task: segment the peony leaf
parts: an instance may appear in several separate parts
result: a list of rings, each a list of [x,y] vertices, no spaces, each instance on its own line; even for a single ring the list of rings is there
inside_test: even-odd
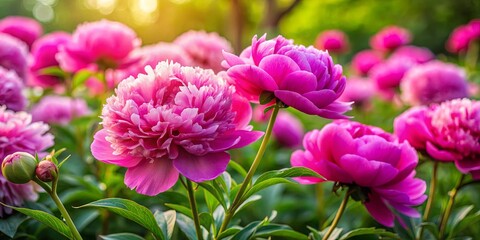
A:
[[[165,203],[165,207],[166,206],[189,217],[189,218],[193,218],[192,212],[191,209],[182,205],[167,203]]]
[[[439,239],[439,233],[437,227],[437,225],[432,222],[422,222],[419,227],[422,227],[433,235],[434,239]],[[426,231],[424,234],[425,234],[424,236],[426,235]]]
[[[40,70],[40,74],[45,75],[53,76],[57,77],[64,78],[66,77],[66,73],[61,68],[57,66],[52,66],[54,67],[50,67],[44,68]]]
[[[340,240],[344,240],[349,239],[353,237],[368,235],[373,235],[391,238],[392,239],[401,239],[398,235],[392,232],[389,232],[384,229],[370,228],[359,228],[348,232],[341,236]]]
[[[108,199],[103,199],[86,204],[77,208],[89,207],[100,208],[104,208],[118,214],[139,224],[148,230],[152,232],[154,236],[158,239],[164,239],[164,235],[162,231],[158,225],[151,211],[145,207],[133,201],[125,199],[117,198],[106,198]]]
[[[144,238],[135,234],[129,233],[115,233],[117,234],[104,235],[99,236],[101,239],[106,240],[144,240]]]
[[[87,70],[80,70],[73,76],[72,85],[72,89],[76,89],[79,86],[85,83],[93,74],[91,71]]]
[[[478,226],[478,222],[480,222],[480,211],[477,211],[477,212],[468,216],[467,216],[463,219],[457,224],[453,226],[448,238],[447,239],[453,238],[454,237],[459,233],[465,229],[469,227],[476,226]]]
[[[18,228],[27,218],[26,216],[17,213],[17,214],[12,215],[4,219],[0,219],[0,232],[11,238],[13,238],[16,233]]]
[[[186,236],[188,239],[193,240],[198,240],[195,230],[194,223],[192,219],[182,214],[178,213],[177,214],[176,220],[178,225],[181,230]],[[209,239],[208,236],[208,232],[201,226],[203,238],[205,239]]]
[[[224,195],[221,193],[224,192],[223,189],[220,188],[218,184],[213,183],[213,181],[209,181],[211,182],[202,182],[196,183],[200,186],[207,191],[221,204],[224,209],[227,209],[227,207]]]
[[[175,225],[176,219],[176,213],[174,210],[170,210],[165,212],[155,211],[154,216],[156,220],[158,225],[161,229],[164,235],[165,239],[171,239]]]
[[[232,240],[248,240],[252,238],[255,234],[258,228],[264,224],[264,222],[262,221],[256,221],[249,224],[244,228],[240,231],[235,234],[231,239]]]
[[[303,239],[307,240],[308,236],[306,235],[293,230],[292,228],[286,225],[276,224],[271,224],[260,227],[257,231],[256,230],[255,237],[260,238],[268,238],[273,236],[276,237],[295,239],[299,240]]]

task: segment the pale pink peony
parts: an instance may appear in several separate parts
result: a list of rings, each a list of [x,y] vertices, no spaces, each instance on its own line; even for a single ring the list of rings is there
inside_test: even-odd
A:
[[[326,30],[328,31],[321,32],[316,38],[314,46],[319,49],[322,50],[328,50],[328,51],[333,53],[340,54],[347,52],[349,49],[349,45],[348,38],[344,32],[339,30]]]
[[[347,102],[354,102],[355,105],[362,106],[369,103],[373,97],[375,92],[375,87],[373,83],[367,78],[354,77],[347,79],[346,89],[345,87],[344,93],[340,96],[339,100]]]
[[[27,100],[25,96],[24,96],[22,92],[25,86],[23,82],[13,70],[8,70],[0,66],[0,106],[3,105],[8,109],[15,111],[19,111],[24,109],[27,104]]]
[[[420,47],[409,45],[408,46],[404,46],[400,47],[393,52],[391,56],[391,58],[406,58],[416,63],[422,64],[430,61],[434,59],[435,55],[427,48]]]
[[[409,70],[404,76],[400,85],[402,100],[411,105],[428,105],[434,103],[439,103],[448,100],[467,97],[469,96],[469,85],[464,71],[455,65],[438,61],[434,61],[426,64],[416,66]]]
[[[411,39],[411,35],[408,30],[397,26],[389,26],[382,29],[377,33],[370,39],[370,45],[373,49],[382,51],[386,52],[391,51],[403,45],[410,43]]]
[[[98,70],[100,69],[125,68],[139,60],[130,57],[130,53],[135,49],[141,45],[141,41],[133,30],[121,23],[107,20],[101,20],[101,21],[86,23],[79,25],[72,35],[72,40],[60,48],[60,52],[56,56],[63,70],[74,72],[84,69]]]
[[[306,134],[303,141],[305,150],[298,150],[293,153],[291,159],[292,166],[300,166],[310,168],[325,178],[307,177],[300,177],[296,180],[304,184],[310,184],[328,181],[332,181],[355,191],[352,195],[353,199],[362,201],[368,211],[375,220],[384,225],[390,227],[394,225],[394,215],[391,209],[411,217],[420,218],[420,214],[412,207],[422,204],[425,200],[426,183],[422,180],[415,177],[415,168],[418,162],[418,158],[415,149],[410,146],[408,142],[398,143],[392,135],[378,128],[344,120],[326,125],[322,130],[314,130]]]
[[[41,121],[49,124],[53,124],[66,125],[75,118],[87,115],[90,111],[84,99],[73,99],[68,97],[60,96],[49,95],[41,99],[37,104],[33,106],[31,112],[33,121]]]
[[[141,74],[136,78],[131,77],[119,83],[114,96],[107,99],[107,104],[103,107],[102,118],[103,129],[96,133],[91,148],[93,154],[98,160],[128,168],[125,177],[126,185],[144,195],[156,195],[169,189],[176,183],[179,173],[193,181],[199,182],[214,179],[226,169],[230,156],[226,151],[233,148],[240,148],[253,142],[262,136],[263,132],[251,131],[251,127],[247,125],[251,117],[251,108],[248,102],[234,97],[234,88],[210,70],[204,70],[200,68],[182,67],[177,63],[160,62],[155,69],[146,66],[146,75]]]
[[[35,20],[30,18],[19,16],[11,16],[0,20],[0,32],[8,34],[20,40],[30,47],[31,47],[35,40],[39,38],[43,34],[43,29],[41,25]]]
[[[176,44],[184,49],[192,60],[193,65],[208,69],[212,69],[213,71],[218,72],[223,69],[221,63],[223,60],[222,51],[232,52],[232,48],[230,43],[224,38],[220,36],[215,32],[209,33],[202,31],[192,31],[194,30],[183,33],[174,40],[174,44]]]
[[[365,50],[358,52],[352,59],[351,66],[354,71],[358,74],[363,75],[367,75],[372,68],[383,61],[383,57],[382,54],[377,51],[373,50]]]
[[[466,24],[467,25],[462,25],[454,29],[448,39],[446,45],[447,50],[453,53],[463,53],[467,51],[471,43],[475,41],[480,41],[480,19],[475,19]]]
[[[24,43],[17,39],[11,36],[6,34],[0,33],[0,66],[6,69],[15,71],[17,75],[21,78],[23,82],[26,82],[26,79],[28,67],[27,65],[28,51],[27,47]]]
[[[328,53],[311,47],[306,47],[299,45],[294,45],[292,41],[279,36],[274,39],[267,41],[265,35],[259,39],[255,36],[252,41],[252,45],[239,56],[224,52],[225,61],[224,66],[228,67],[227,73],[233,81],[239,93],[250,101],[258,103],[261,95],[269,95],[273,101],[276,99],[286,105],[311,115],[316,115],[327,118],[346,118],[343,114],[351,108],[349,103],[336,101],[342,93],[345,87],[346,79],[342,74],[342,66],[334,64],[332,59]]]
[[[449,162],[454,161],[458,169],[463,173],[471,173],[475,179],[480,179],[480,102],[468,99],[456,99],[437,105],[435,104],[428,107],[421,106],[412,108],[402,114],[395,119],[394,126],[394,131],[400,140],[408,140],[412,146],[419,150],[424,151],[435,160]]]
[[[373,82],[377,90],[381,97],[388,100],[392,100],[399,90],[400,85],[402,80],[404,76],[416,63],[406,58],[391,58],[386,61],[382,63],[375,66],[369,73],[369,77]]]

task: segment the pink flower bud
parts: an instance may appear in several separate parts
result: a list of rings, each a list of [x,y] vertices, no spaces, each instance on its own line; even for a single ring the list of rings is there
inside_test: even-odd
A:
[[[13,183],[19,184],[23,184],[28,182],[33,179],[37,163],[34,156],[28,153],[24,152],[17,152],[7,156],[3,161],[2,166],[2,173],[5,178],[9,181]]]
[[[38,165],[35,171],[36,176],[42,181],[45,182],[50,182],[58,177],[58,169],[56,165],[52,161],[44,160],[38,164]]]

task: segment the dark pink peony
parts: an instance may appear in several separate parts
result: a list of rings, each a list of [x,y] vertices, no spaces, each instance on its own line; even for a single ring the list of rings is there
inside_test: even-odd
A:
[[[351,108],[349,103],[336,101],[345,89],[346,78],[342,74],[342,67],[333,63],[332,59],[328,53],[314,48],[295,45],[291,41],[279,36],[274,39],[267,41],[265,35],[259,39],[255,36],[252,41],[252,45],[239,56],[224,52],[225,61],[224,65],[229,68],[227,72],[234,83],[238,92],[252,102],[259,102],[260,94],[268,95],[279,100],[284,104],[308,114],[334,119],[339,118],[346,118],[343,114]]]
[[[223,60],[222,51],[232,52],[232,48],[230,43],[224,38],[220,36],[215,32],[209,33],[202,31],[193,31],[193,30],[184,33],[176,38],[173,43],[183,48],[188,55],[191,59],[194,66],[198,66],[207,69],[211,69],[216,72],[223,70],[221,63]]]
[[[327,50],[330,52],[340,54],[347,52],[349,49],[349,45],[348,38],[345,33],[339,30],[326,30],[328,31],[321,32],[317,37],[315,41],[315,47],[321,50]]]
[[[383,61],[383,57],[382,54],[377,51],[373,50],[365,50],[358,52],[352,59],[351,66],[354,71],[358,74],[363,75],[367,75],[372,68]]]
[[[53,124],[66,125],[72,120],[77,117],[85,116],[90,113],[90,111],[84,99],[73,99],[68,97],[60,96],[49,95],[42,98],[37,104],[33,106],[31,112],[33,121],[41,121],[49,124]]]
[[[18,76],[22,79],[23,82],[26,82],[26,79],[28,67],[27,65],[28,51],[27,47],[24,43],[17,39],[11,36],[6,34],[0,33],[0,66],[8,70],[12,70],[16,72]]]
[[[416,63],[422,64],[430,61],[434,59],[435,59],[435,55],[427,48],[420,47],[409,45],[408,46],[404,46],[400,47],[397,49],[392,53],[391,58],[406,58]]]
[[[370,39],[370,45],[373,49],[382,51],[386,52],[391,51],[401,46],[408,44],[411,40],[411,36],[410,32],[406,29],[396,26],[389,26],[382,29],[377,33]]]
[[[375,66],[368,74],[369,77],[373,82],[380,96],[388,100],[392,100],[399,90],[400,85],[402,80],[404,76],[416,63],[406,58],[401,57],[399,58],[391,58],[384,62]]]
[[[25,96],[24,96],[22,92],[25,86],[23,82],[13,70],[8,70],[0,66],[0,106],[3,105],[8,109],[15,111],[19,111],[24,109],[27,104],[27,100]]]
[[[273,136],[280,145],[289,148],[296,148],[300,146],[302,141],[302,138],[304,134],[304,130],[303,125],[300,120],[293,115],[285,111],[279,112],[273,127]]]
[[[11,16],[0,20],[0,32],[8,34],[20,40],[30,47],[31,47],[35,40],[39,38],[43,34],[43,29],[41,25],[35,20],[30,18],[19,16]]]
[[[309,168],[315,171],[325,178],[305,177],[296,178],[300,183],[307,184],[317,183],[325,181],[332,181],[356,190],[352,197],[356,200],[361,200],[374,219],[385,226],[392,227],[394,223],[394,215],[391,209],[411,217],[420,217],[420,215],[413,207],[422,203],[426,198],[425,192],[427,184],[422,180],[415,177],[415,168],[418,162],[416,151],[406,142],[398,143],[392,135],[378,128],[364,125],[359,123],[342,120],[327,125],[321,130],[314,130],[306,134],[303,141],[305,150],[298,150],[293,153],[291,159],[292,166],[300,166]]]
[[[409,70],[404,76],[400,85],[402,100],[411,105],[428,105],[434,103],[439,103],[448,100],[467,97],[469,96],[469,84],[466,78],[465,72],[460,68],[455,65],[438,61],[434,61],[426,64],[416,66]]]
[[[480,102],[468,99],[456,99],[437,105],[432,105],[429,107],[413,107],[396,118],[394,124],[394,131],[400,140],[408,140],[412,146],[419,150],[425,151],[434,159],[440,161],[454,161],[458,169],[463,173],[471,173],[475,179],[480,179]]]
[[[182,67],[177,63],[160,62],[154,70],[150,66],[146,67],[146,75],[141,74],[136,78],[131,77],[119,83],[114,96],[107,99],[107,104],[103,107],[102,118],[103,129],[96,133],[91,148],[93,154],[98,160],[128,168],[125,177],[126,185],[144,195],[156,195],[169,189],[176,183],[179,173],[192,180],[198,182],[214,179],[226,169],[230,156],[226,151],[233,148],[238,148],[248,145],[262,136],[262,132],[252,131],[248,123],[251,118],[251,108],[248,102],[234,97],[234,88],[210,70],[188,67]]]
[[[480,19],[475,19],[466,24],[467,25],[462,25],[454,29],[451,34],[447,41],[446,46],[447,50],[453,53],[463,53],[467,51],[471,43],[475,41],[480,41]]]

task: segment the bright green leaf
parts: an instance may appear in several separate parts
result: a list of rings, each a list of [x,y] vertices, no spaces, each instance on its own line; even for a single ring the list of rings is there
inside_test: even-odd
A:
[[[465,229],[472,226],[478,226],[478,222],[480,222],[480,211],[477,211],[477,212],[464,218],[464,219],[454,226],[451,231],[448,238],[454,237],[459,233]]]
[[[72,88],[74,89],[81,85],[89,78],[94,74],[91,71],[87,70],[79,70],[73,77],[72,84]]]
[[[140,236],[130,233],[117,233],[115,234],[105,235],[101,235],[100,238],[104,240],[144,240],[144,238]]]
[[[286,225],[274,224],[269,224],[258,228],[255,234],[255,237],[261,237],[265,238],[272,237],[277,237],[288,238],[297,240],[308,239],[308,236],[304,234],[295,231],[290,227]]]
[[[182,205],[167,203],[165,203],[165,207],[166,206],[189,217],[189,218],[193,218],[192,212],[191,209]]]
[[[60,67],[56,66],[52,66],[54,67],[50,67],[44,68],[40,70],[40,74],[45,75],[54,76],[62,78],[65,78],[66,76],[66,74]]]
[[[371,227],[373,228],[361,228],[350,231],[341,236],[340,240],[344,240],[349,239],[353,237],[367,235],[374,235],[378,236],[387,237],[395,239],[400,239],[400,237],[396,234],[392,232],[389,232],[384,229],[379,229],[375,228]]]
[[[219,189],[218,185],[215,186],[212,182],[201,182],[197,184],[200,186],[211,194],[225,209],[227,208],[226,204],[225,199],[222,193],[222,189]]]
[[[157,211],[153,214],[156,220],[158,225],[161,229],[164,235],[165,239],[171,239],[173,232],[176,220],[176,213],[174,210],[170,210],[165,212]]]
[[[252,237],[253,237],[259,227],[263,225],[263,220],[262,222],[258,221],[256,221],[249,224],[244,228],[240,231],[235,234],[231,239],[232,240],[248,240]]]

